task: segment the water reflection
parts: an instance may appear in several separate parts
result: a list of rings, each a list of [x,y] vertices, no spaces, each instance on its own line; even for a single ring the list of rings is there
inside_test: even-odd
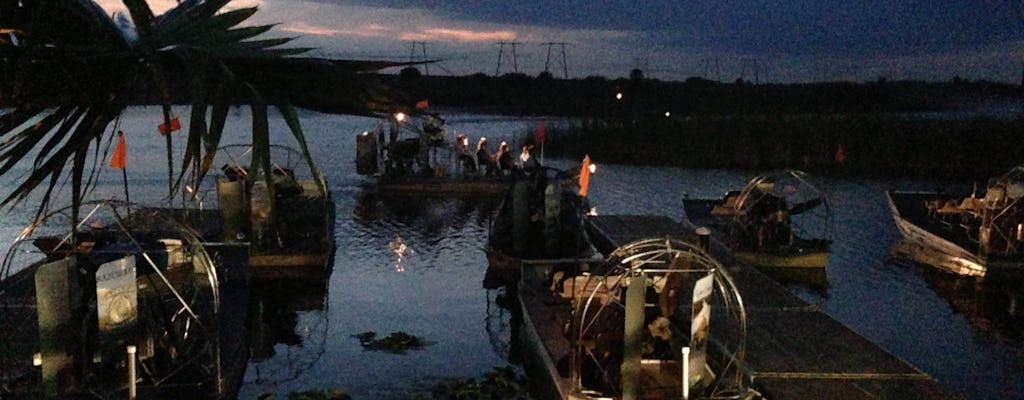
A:
[[[490,217],[500,203],[500,198],[486,196],[472,197],[446,197],[386,194],[379,193],[371,188],[365,188],[358,194],[353,211],[353,221],[365,228],[376,228],[382,223],[394,223],[406,228],[410,228],[422,233],[423,237],[436,242],[439,236],[449,230],[462,230],[468,222],[486,227]]]
[[[892,257],[890,263],[912,268],[915,273],[949,304],[953,311],[968,319],[976,330],[987,333],[1000,342],[1013,346],[1021,346],[1024,342],[1024,274],[992,270],[983,278],[955,275],[938,269],[932,266],[922,264],[898,257]]]
[[[326,300],[328,292],[326,282],[273,280],[254,283],[250,307],[250,365],[246,372],[245,382],[259,384],[278,384],[299,378],[319,361],[325,352],[328,335],[329,315]]]

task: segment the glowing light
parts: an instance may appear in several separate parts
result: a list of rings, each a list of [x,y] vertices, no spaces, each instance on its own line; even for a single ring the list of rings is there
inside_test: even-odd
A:
[[[394,252],[397,257],[394,268],[396,272],[405,272],[404,260],[407,252],[414,253],[408,247],[399,235],[395,240],[388,243],[388,247]]]
[[[664,114],[666,118],[670,117],[671,116],[671,112],[670,111],[666,111],[665,114]]]
[[[623,94],[621,92],[617,92],[615,96],[616,100],[621,100],[623,98]]]
[[[591,174],[595,173],[596,171],[596,164],[592,163],[589,166],[589,170]]]
[[[406,119],[406,115],[404,113],[400,112],[399,112],[394,115],[394,116],[397,122],[402,122]]]
[[[365,131],[360,135],[364,136],[368,136],[369,132],[367,131]]]

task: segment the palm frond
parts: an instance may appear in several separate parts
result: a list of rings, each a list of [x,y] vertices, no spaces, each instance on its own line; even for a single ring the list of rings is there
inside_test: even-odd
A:
[[[21,201],[40,186],[44,187],[39,213],[45,210],[57,185],[70,179],[72,204],[78,204],[96,181],[100,144],[106,129],[134,99],[157,97],[162,108],[164,124],[169,121],[171,103],[180,98],[192,106],[182,170],[175,174],[168,134],[168,190],[171,195],[190,171],[198,183],[209,170],[224,130],[229,107],[239,101],[251,104],[255,171],[270,176],[268,104],[276,105],[310,164],[308,148],[294,105],[328,112],[365,115],[384,109],[389,90],[366,73],[411,63],[323,59],[298,56],[311,49],[287,46],[294,38],[265,38],[274,25],[244,26],[257,11],[256,7],[223,11],[230,0],[184,0],[163,15],[155,16],[145,0],[123,0],[135,31],[131,33],[90,0],[22,0],[0,2],[0,28],[17,34],[19,43],[0,41],[0,70],[13,72],[9,79],[0,80],[0,105],[7,108],[0,116],[0,175],[13,172],[17,163],[32,161],[32,168],[0,201],[1,206]]]

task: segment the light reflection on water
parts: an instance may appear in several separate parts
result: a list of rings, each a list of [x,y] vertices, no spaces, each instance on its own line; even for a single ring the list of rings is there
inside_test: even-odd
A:
[[[483,250],[488,221],[499,200],[380,196],[365,186],[370,182],[354,173],[354,135],[376,124],[372,119],[324,115],[303,112],[303,123],[313,154],[327,177],[336,203],[336,250],[333,272],[324,288],[286,289],[272,284],[262,290],[264,328],[278,331],[257,348],[259,357],[250,363],[240,398],[253,398],[265,392],[283,393],[320,388],[339,388],[359,399],[407,398],[422,394],[447,376],[476,377],[515,358],[508,310],[497,305],[510,303],[508,293],[483,287],[487,261]],[[920,267],[888,262],[888,248],[898,235],[882,195],[885,188],[929,189],[948,186],[949,182],[897,181],[850,178],[823,178],[821,183],[833,201],[835,216],[835,244],[824,282],[788,276],[788,285],[796,294],[885,349],[971,398],[1024,398],[1024,295],[1020,278],[1000,278],[978,283]],[[756,172],[613,165],[593,160],[601,166],[591,180],[591,203],[603,214],[656,214],[682,219],[681,197],[716,197],[741,186]],[[121,119],[129,138],[129,172],[133,198],[157,204],[166,192],[163,142],[152,132],[158,113],[153,108],[134,108]],[[470,136],[507,137],[533,129],[535,121],[457,115],[447,118],[452,128]],[[351,335],[372,330],[384,335],[400,330],[425,338],[432,345],[402,355],[365,351]],[[2,216],[0,238],[8,243],[31,219],[32,201]],[[247,109],[233,110],[224,143],[246,142]],[[105,173],[95,195],[120,197],[120,174]],[[281,120],[270,118],[275,143],[292,143]],[[580,164],[578,159],[549,159],[548,165],[565,168]]]

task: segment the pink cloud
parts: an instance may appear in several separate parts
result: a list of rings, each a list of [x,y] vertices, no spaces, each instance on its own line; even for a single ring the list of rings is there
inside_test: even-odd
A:
[[[378,24],[370,24],[366,26],[353,29],[338,29],[314,25],[301,22],[296,23],[290,23],[277,27],[282,31],[291,32],[306,35],[326,36],[339,35],[344,35],[366,37],[385,37],[391,34],[388,29]]]
[[[406,40],[429,41],[443,41],[476,42],[505,41],[513,40],[517,38],[516,32],[503,30],[495,31],[477,31],[461,29],[428,28],[417,32],[404,32],[399,35],[399,39]]]

